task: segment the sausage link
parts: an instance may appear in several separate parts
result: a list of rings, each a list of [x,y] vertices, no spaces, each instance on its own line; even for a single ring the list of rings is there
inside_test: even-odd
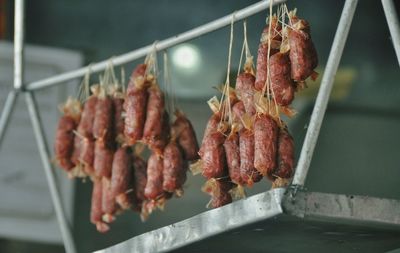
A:
[[[163,158],[163,190],[167,192],[174,192],[181,189],[183,185],[186,180],[186,169],[187,169],[184,165],[182,154],[180,149],[175,141],[171,141],[164,149]]]
[[[199,147],[194,129],[191,123],[187,117],[181,112],[177,110],[176,115],[176,119],[173,125],[173,130],[174,128],[177,135],[177,140],[179,145],[182,149],[184,158],[186,160],[191,161],[195,160],[199,158],[198,151],[199,151]]]
[[[144,194],[146,198],[151,200],[155,200],[160,197],[163,196],[164,191],[163,190],[163,159],[154,153],[151,155],[148,160],[147,169],[147,181],[145,189]]]
[[[143,130],[146,117],[147,93],[146,89],[142,88],[137,88],[135,85],[127,95],[124,104],[124,108],[126,113],[125,122],[124,132],[126,141],[128,145],[132,145],[142,138],[143,134]]]
[[[227,180],[217,180],[217,188],[212,194],[210,205],[213,208],[217,208],[223,206],[232,202],[232,198],[230,193],[229,192],[232,188],[234,184],[233,184]]]
[[[114,151],[105,147],[104,147],[102,143],[96,140],[95,145],[95,152],[94,163],[95,175],[100,178],[105,177],[109,179],[111,178],[111,172],[113,159]]]
[[[285,129],[281,129],[279,133],[278,144],[278,158],[279,164],[277,169],[275,170],[274,175],[281,178],[291,178],[292,175],[294,170],[294,142],[292,137],[289,132]]]
[[[95,115],[93,126],[93,135],[97,140],[99,142],[103,145],[109,148],[113,148],[114,144],[113,127],[114,113],[113,100],[109,97],[106,97],[97,99]]]
[[[117,142],[122,143],[124,139],[124,128],[125,124],[124,119],[122,116],[123,111],[123,107],[124,99],[115,97],[114,99],[113,97],[114,111],[114,128],[113,126],[114,132],[114,138],[115,136]]]
[[[140,89],[143,88],[146,82],[145,76],[146,72],[147,66],[146,64],[140,64],[136,66],[131,75],[128,85],[127,90],[127,94],[129,94],[133,92],[135,92],[136,89]]]
[[[227,166],[229,171],[229,175],[232,180],[235,184],[242,185],[244,183],[241,176],[240,169],[240,158],[239,137],[239,133],[235,132],[229,135],[225,140],[224,144],[223,144],[226,156]]]
[[[201,158],[203,155],[203,150],[206,143],[208,143],[211,136],[218,128],[218,127],[221,117],[219,113],[216,113],[211,116],[206,126],[203,136],[203,138],[201,146],[199,152],[198,152]]]
[[[236,80],[236,89],[240,99],[242,100],[245,108],[245,111],[250,115],[254,115],[256,111],[254,105],[254,89],[255,77],[250,73],[245,73],[246,72],[239,74],[239,75]]]
[[[110,223],[115,219],[114,216],[117,210],[117,206],[114,198],[111,191],[111,186],[110,182],[107,178],[103,177],[102,180],[102,214],[103,212],[102,220],[108,223]]]
[[[77,135],[75,135],[74,138],[74,145],[72,154],[71,159],[72,163],[76,166],[78,166],[80,163],[80,157],[82,150],[82,138]]]
[[[94,159],[95,153],[94,155],[95,147],[95,141],[91,139],[87,138],[86,138],[82,140],[82,148],[80,158],[80,160],[84,167],[84,172],[88,175],[92,177],[94,176]]]
[[[132,156],[128,147],[121,147],[115,152],[113,160],[111,178],[111,194],[122,208],[122,209],[126,209],[130,208],[131,204],[131,198],[128,193],[128,190],[132,189]]]
[[[136,211],[140,212],[142,209],[142,204],[146,199],[146,198],[144,193],[147,182],[147,166],[146,161],[144,161],[141,157],[134,155],[133,158],[133,189],[134,195],[133,199],[134,203],[133,208]]]
[[[95,224],[98,231],[104,233],[108,231],[109,229],[108,225],[102,221],[102,214],[103,216],[102,207],[102,181],[100,180],[95,180],[93,184],[93,187],[91,201],[91,206],[90,217],[91,223]]]
[[[96,109],[97,97],[92,95],[88,99],[85,103],[84,106],[79,124],[77,130],[80,135],[87,138],[93,138],[93,128],[94,118],[95,120]]]
[[[290,63],[288,54],[276,53],[270,59],[271,88],[274,96],[277,103],[282,106],[286,106],[290,104],[294,99],[295,85],[294,81],[290,78]]]
[[[225,140],[225,136],[221,133],[216,130],[214,133],[209,136],[206,141],[203,145],[203,153],[201,154],[201,158],[203,162],[203,170],[202,175],[208,179],[213,178],[218,178],[224,176],[226,173],[226,160],[225,153],[223,145]]]
[[[291,78],[297,81],[303,81],[311,75],[318,64],[318,58],[316,50],[311,38],[310,31],[310,27],[308,22],[302,19],[292,18],[293,26],[300,28],[295,30],[291,29],[289,30],[288,37],[290,49],[289,54],[291,65]]]
[[[254,133],[246,129],[242,129],[244,130],[240,131],[239,138],[240,160],[240,174],[242,179],[244,183],[250,187],[256,182],[261,181],[262,175],[255,169],[254,164],[254,156],[255,146]]]
[[[276,166],[277,143],[278,137],[278,127],[276,122],[268,115],[262,114],[257,117],[254,124],[254,138],[255,142],[254,159],[254,166],[263,176],[267,175],[272,180],[272,173]]]
[[[74,146],[74,134],[73,132],[76,127],[76,123],[74,119],[67,115],[63,115],[59,120],[56,132],[55,143],[55,155],[59,165],[64,170],[68,171],[72,169],[74,165],[71,160],[72,155]]]

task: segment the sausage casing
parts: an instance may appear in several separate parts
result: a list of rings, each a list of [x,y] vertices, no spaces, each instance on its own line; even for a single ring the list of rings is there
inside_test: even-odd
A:
[[[174,192],[181,189],[186,179],[186,169],[187,169],[184,165],[182,154],[180,149],[175,141],[171,141],[164,149],[163,160],[163,190],[167,192]]]
[[[277,53],[270,57],[270,63],[271,85],[272,93],[276,101],[276,103],[282,106],[286,106],[290,104],[294,99],[295,85],[294,81],[290,78],[290,62],[288,54]]]
[[[147,181],[145,189],[144,194],[146,198],[151,200],[155,200],[163,195],[164,191],[163,190],[163,159],[156,154],[154,153],[149,157],[147,165]]]
[[[74,165],[71,160],[72,155],[74,147],[74,134],[73,132],[76,127],[76,123],[74,119],[67,115],[63,115],[59,120],[56,132],[55,143],[55,155],[60,167],[67,171],[71,170]]]

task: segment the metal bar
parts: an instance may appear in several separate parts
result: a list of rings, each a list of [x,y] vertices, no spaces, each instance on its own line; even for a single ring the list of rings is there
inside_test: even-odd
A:
[[[150,252],[167,252],[218,234],[230,230],[246,225],[277,216],[283,213],[281,206],[283,195],[286,189],[280,188],[268,191],[230,204],[222,207],[205,212],[190,218],[134,237],[126,241],[105,249],[97,251],[97,253],[122,253],[139,252],[143,253]]]
[[[6,99],[2,113],[0,119],[0,148],[2,143],[2,142],[9,123],[10,116],[12,113],[14,109],[16,100],[18,96],[18,92],[14,90],[10,91]]]
[[[25,0],[16,0],[15,3],[14,31],[14,88],[19,89],[23,88],[24,68],[24,63],[23,65],[24,57],[24,25],[25,17],[24,19],[25,7]]]
[[[264,0],[235,12],[234,13],[223,17],[183,33],[158,42],[157,45],[157,50],[163,50],[173,46],[198,37],[224,27],[230,24],[234,15],[234,21],[238,21],[246,18],[264,10],[270,6],[270,0]],[[82,77],[89,71],[89,66],[55,76],[30,83],[27,86],[27,90],[34,90],[43,88],[68,81],[72,79]],[[117,56],[112,58],[112,62],[114,66],[122,65],[147,55],[154,45],[149,45],[119,56]],[[105,60],[98,63],[90,65],[90,73],[97,72],[104,70],[110,60]],[[288,0],[273,0],[273,5],[286,2]]]
[[[392,42],[396,53],[399,64],[400,66],[400,27],[399,20],[394,3],[392,0],[382,0],[382,3],[385,14],[388,24],[390,32],[392,38]]]
[[[65,249],[67,253],[75,253],[76,251],[73,237],[72,236],[62,204],[59,191],[56,184],[56,181],[50,159],[50,154],[47,143],[45,139],[44,131],[34,96],[31,92],[25,92],[26,102],[30,116],[39,151],[41,158],[45,171],[46,177],[50,192],[53,204],[56,214],[61,233],[64,243]]]
[[[380,198],[365,196],[349,195],[325,193],[313,192],[304,192],[300,191],[294,199],[289,197],[284,198],[282,203],[285,213],[302,218],[326,218],[335,220],[340,219],[351,221],[367,223],[382,224],[400,227],[400,200]]]
[[[308,171],[318,137],[329,99],[335,77],[340,61],[347,38],[355,11],[358,0],[346,0],[341,16],[329,56],[315,104],[301,152],[297,167],[292,184],[296,186],[303,186],[305,182]]]

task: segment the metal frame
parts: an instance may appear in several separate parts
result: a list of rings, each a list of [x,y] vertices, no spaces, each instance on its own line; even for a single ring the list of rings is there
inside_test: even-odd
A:
[[[110,248],[105,252],[120,252],[116,250],[122,245],[145,244],[148,239],[154,241],[159,238],[164,244],[159,244],[150,251],[167,251],[227,230],[254,222],[261,219],[266,219],[283,212],[282,205],[290,212],[305,215],[308,209],[302,209],[298,204],[291,208],[283,194],[285,190],[280,189],[269,191],[215,210],[209,211],[182,222],[141,235],[132,239],[125,243]],[[45,171],[66,251],[70,253],[76,252],[74,241],[62,206],[50,158],[50,152],[44,136],[43,126],[40,119],[33,91],[62,83],[77,78],[83,77],[87,72],[89,67],[82,68],[52,77],[26,84],[23,79],[24,67],[24,13],[25,5],[24,0],[15,0],[14,67],[14,89],[9,93],[0,118],[0,146],[14,108],[16,99],[20,92],[24,93],[41,157]],[[358,0],[346,0],[332,46],[325,71],[311,118],[290,192],[291,202],[296,198],[297,189],[301,189],[304,185],[325,112],[335,76],[347,38]],[[231,14],[181,34],[158,42],[157,49],[162,50],[211,32],[229,25],[232,20],[236,21],[244,19],[266,9],[270,6],[270,0],[263,0]],[[400,28],[394,5],[392,0],[381,0],[383,5],[396,53],[400,65]],[[152,44],[113,58],[112,61],[115,66],[124,64],[144,56],[152,49]],[[183,229],[178,224],[189,225],[194,233],[185,233],[189,238],[184,238],[179,241],[172,241],[168,239],[171,234]],[[224,220],[224,226],[205,228],[197,226],[205,219],[217,220]],[[110,60],[106,60],[89,66],[92,73],[104,70]],[[391,223],[399,224],[399,216],[389,217],[387,221]],[[285,2],[287,0],[273,0],[273,5]],[[328,201],[326,198],[314,198],[320,202]],[[255,207],[260,206],[259,212]],[[396,208],[400,204],[395,202]],[[303,194],[299,193],[298,198]],[[185,231],[189,228],[185,226]],[[191,238],[188,234],[193,234]]]

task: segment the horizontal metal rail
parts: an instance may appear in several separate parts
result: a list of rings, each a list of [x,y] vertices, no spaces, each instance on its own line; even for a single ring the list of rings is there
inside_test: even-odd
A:
[[[244,19],[266,9],[270,6],[270,0],[264,0],[244,8],[233,13],[183,33],[157,42],[156,50],[163,50],[176,45],[182,43],[227,26],[233,21],[231,20],[238,21]],[[51,86],[77,78],[82,77],[89,71],[89,66],[87,66],[82,68],[33,82],[26,85],[26,89],[31,91],[33,90],[40,89]],[[116,66],[124,64],[140,58],[148,54],[152,50],[153,46],[152,44],[112,58],[113,65]],[[110,60],[105,60],[100,62],[90,65],[90,73],[101,71],[105,69]],[[275,5],[286,2],[288,0],[273,0],[273,5]]]

